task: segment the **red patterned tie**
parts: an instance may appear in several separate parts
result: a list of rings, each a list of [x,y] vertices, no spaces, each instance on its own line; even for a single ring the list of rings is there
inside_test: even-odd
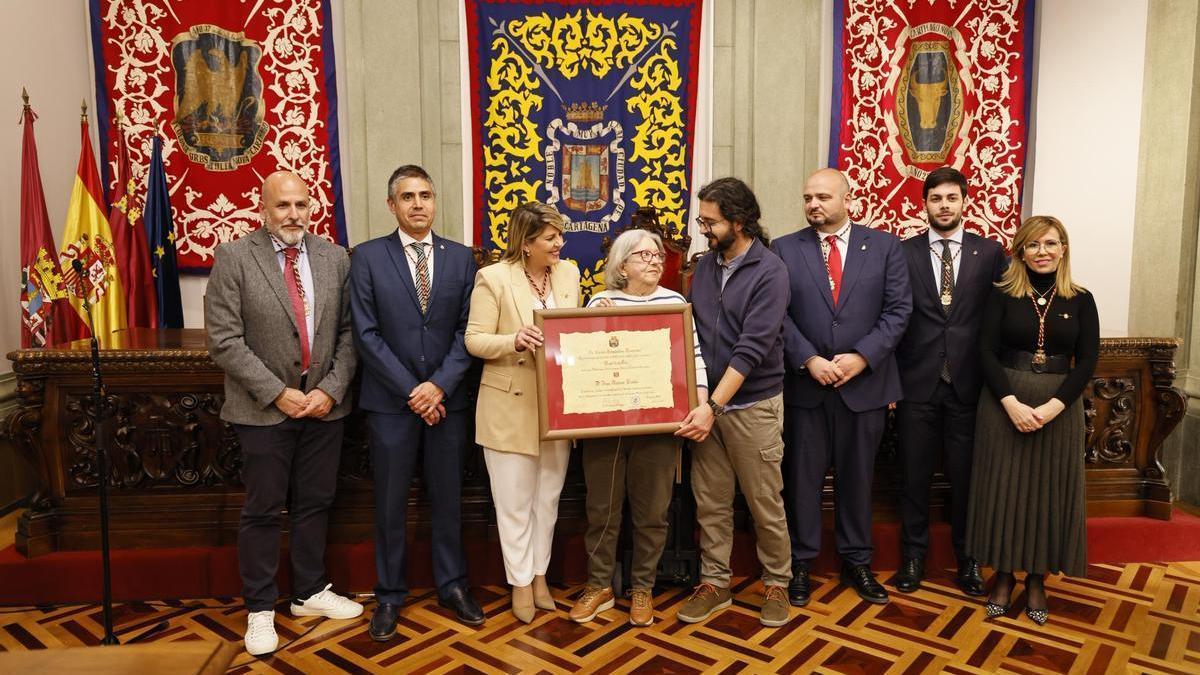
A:
[[[828,275],[830,280],[832,298],[835,308],[838,301],[842,275],[842,268],[840,251],[837,246],[837,235],[828,235],[825,239],[829,246],[829,250],[826,261]]]
[[[299,248],[286,246],[283,250],[290,273],[284,273],[284,278],[298,328],[301,345],[301,373],[307,372],[311,359],[306,314],[306,304],[298,263]]]

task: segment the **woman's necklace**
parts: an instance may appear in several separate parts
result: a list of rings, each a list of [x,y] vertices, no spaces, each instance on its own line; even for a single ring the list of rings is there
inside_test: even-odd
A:
[[[1034,288],[1032,291],[1036,304],[1043,307],[1047,305],[1049,301],[1048,298],[1052,298],[1056,289],[1056,284],[1045,292],[1040,293]]]
[[[536,297],[545,310],[548,306],[546,299],[549,288],[550,271],[548,266],[543,276],[541,285],[537,284],[526,267],[524,273],[532,289],[536,292]]]
[[[1045,338],[1045,320],[1056,293],[1057,288],[1054,285],[1050,290],[1048,299],[1038,294],[1034,290],[1030,297],[1034,304],[1034,308],[1039,322],[1038,329],[1037,348],[1032,359],[1032,364],[1041,366],[1046,364],[1047,360],[1047,356],[1044,350]]]

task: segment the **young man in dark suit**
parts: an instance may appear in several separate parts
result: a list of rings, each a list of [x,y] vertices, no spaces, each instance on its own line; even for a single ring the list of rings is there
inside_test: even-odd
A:
[[[469,422],[473,412],[473,358],[465,351],[464,336],[477,266],[469,249],[432,233],[437,202],[431,176],[418,165],[400,166],[388,180],[388,208],[396,218],[397,230],[356,247],[350,272],[350,296],[355,342],[364,365],[359,405],[367,412],[370,451],[373,463],[376,529],[377,606],[369,626],[369,636],[378,641],[389,641],[395,633],[399,610],[407,595],[406,525],[409,488],[419,454],[423,457],[423,477],[432,512],[433,572],[440,604],[453,610],[461,623],[481,625],[485,616],[467,588],[461,532],[461,477],[464,457],[469,445]]]
[[[842,562],[841,580],[854,588],[863,600],[886,604],[888,596],[871,571],[872,488],[875,458],[883,435],[887,405],[901,398],[900,380],[894,353],[912,312],[909,279],[899,240],[895,236],[852,223],[848,217],[849,183],[839,171],[823,168],[809,177],[804,188],[805,215],[810,227],[777,239],[773,247],[788,269],[791,294],[783,329],[787,371],[785,378],[785,478],[793,567],[788,600],[797,607],[808,603],[810,562],[820,553],[822,525],[821,496],[825,473],[831,464],[835,473],[835,528],[837,549]]]
[[[930,229],[902,243],[911,279],[913,314],[897,352],[905,398],[897,407],[901,471],[902,563],[893,585],[902,592],[916,592],[924,575],[924,560],[928,548],[930,487],[936,461],[944,455],[944,473],[951,486],[949,510],[953,548],[958,561],[957,583],[967,595],[984,595],[979,563],[964,553],[968,490],[971,474],[976,407],[982,384],[978,347],[980,325],[987,298],[1008,264],[1000,244],[965,231],[961,222],[967,193],[967,179],[953,167],[942,167],[930,173],[924,184],[924,200]]]

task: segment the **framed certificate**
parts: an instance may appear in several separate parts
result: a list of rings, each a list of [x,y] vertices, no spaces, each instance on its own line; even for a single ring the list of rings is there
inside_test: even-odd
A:
[[[534,311],[534,322],[544,333],[544,346],[536,352],[541,440],[580,438],[674,432],[689,411],[697,405],[692,312],[689,304],[652,305],[541,310]]]

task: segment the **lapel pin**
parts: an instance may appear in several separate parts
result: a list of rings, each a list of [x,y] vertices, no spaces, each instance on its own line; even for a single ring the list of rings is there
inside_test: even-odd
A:
[[[865,251],[867,248],[866,244],[864,244],[861,246],[861,250]]]
[[[1070,317],[1071,316],[1067,313],[1065,313],[1061,316],[1065,319],[1069,319]]]
[[[973,250],[972,253],[972,255],[977,255],[978,253],[978,251],[977,250]]]

